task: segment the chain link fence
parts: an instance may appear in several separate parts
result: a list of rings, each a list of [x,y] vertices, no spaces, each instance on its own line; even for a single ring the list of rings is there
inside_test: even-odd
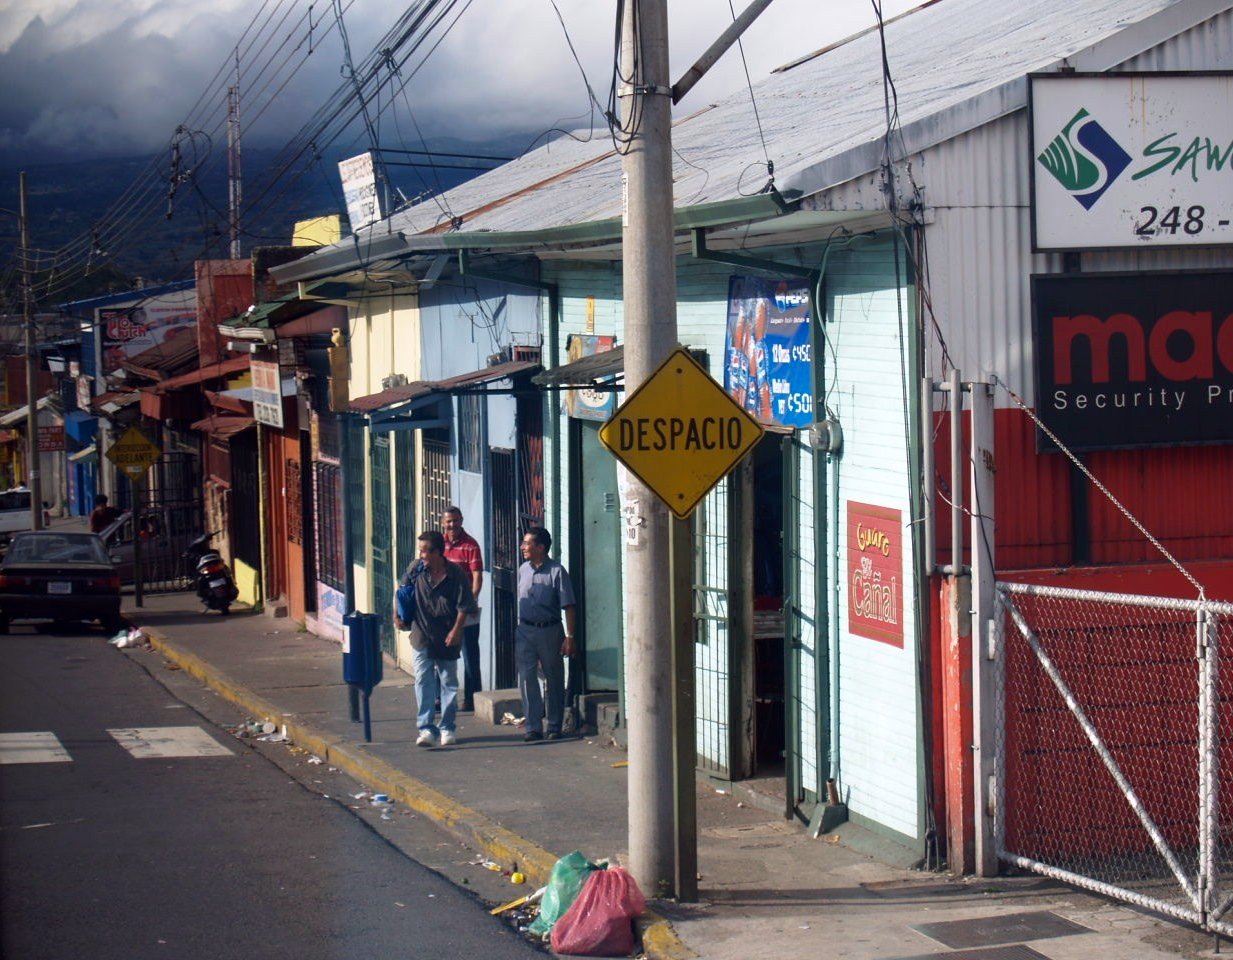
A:
[[[1221,772],[1233,764],[1233,669],[1220,670],[1220,650],[1233,651],[1233,605],[1006,583],[999,583],[994,687],[997,734],[995,837],[1001,860],[1228,934],[1233,931],[1233,802],[1221,804]]]

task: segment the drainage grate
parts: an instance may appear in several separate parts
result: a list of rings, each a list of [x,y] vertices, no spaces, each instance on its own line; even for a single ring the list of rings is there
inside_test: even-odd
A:
[[[895,960],[1050,960],[1046,956],[1027,946],[1018,944],[1016,945],[991,947],[938,954],[924,954],[899,958]]]
[[[918,925],[911,928],[951,948],[969,948],[1045,939],[1092,932],[1088,929],[1049,911],[1031,912]]]

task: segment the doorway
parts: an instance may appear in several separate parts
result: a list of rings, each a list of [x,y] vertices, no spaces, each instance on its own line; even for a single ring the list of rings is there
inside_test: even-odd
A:
[[[577,484],[569,493],[579,515],[572,527],[580,532],[570,561],[575,583],[580,588],[582,615],[580,622],[586,692],[622,690],[623,661],[622,534],[615,459],[599,442],[599,422],[571,419],[571,449],[578,451],[578,462],[571,474]]]
[[[732,707],[730,778],[744,782],[754,800],[770,810],[786,804],[788,764],[789,716],[787,692],[788,661],[784,611],[788,591],[785,586],[784,456],[791,438],[769,427],[767,433],[730,476],[727,611],[730,674],[728,682]]]
[[[517,613],[517,570],[520,562],[519,545],[522,533],[518,521],[515,455],[514,450],[491,448],[489,453],[491,474],[492,546],[490,551],[491,593],[493,612],[494,662],[493,673],[496,689],[510,689],[517,686],[517,674],[514,656],[514,637]]]

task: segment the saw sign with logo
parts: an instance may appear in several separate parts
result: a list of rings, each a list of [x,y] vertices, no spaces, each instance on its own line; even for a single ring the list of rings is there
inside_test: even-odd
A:
[[[679,348],[628,398],[600,431],[601,442],[681,519],[686,519],[709,490],[741,460],[763,435],[763,427],[732,400],[684,348]]]
[[[106,456],[131,479],[139,479],[155,463],[162,457],[162,450],[147,437],[142,431],[135,427],[130,427],[108,450]]]

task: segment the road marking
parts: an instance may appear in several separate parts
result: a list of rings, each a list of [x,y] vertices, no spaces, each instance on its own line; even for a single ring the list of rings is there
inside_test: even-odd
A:
[[[18,733],[0,733],[0,764],[21,764],[71,762],[73,760],[53,732],[20,732]]]
[[[193,726],[176,727],[109,728],[108,733],[135,758],[154,758],[220,756],[232,756],[233,752],[215,740],[203,729]]]

